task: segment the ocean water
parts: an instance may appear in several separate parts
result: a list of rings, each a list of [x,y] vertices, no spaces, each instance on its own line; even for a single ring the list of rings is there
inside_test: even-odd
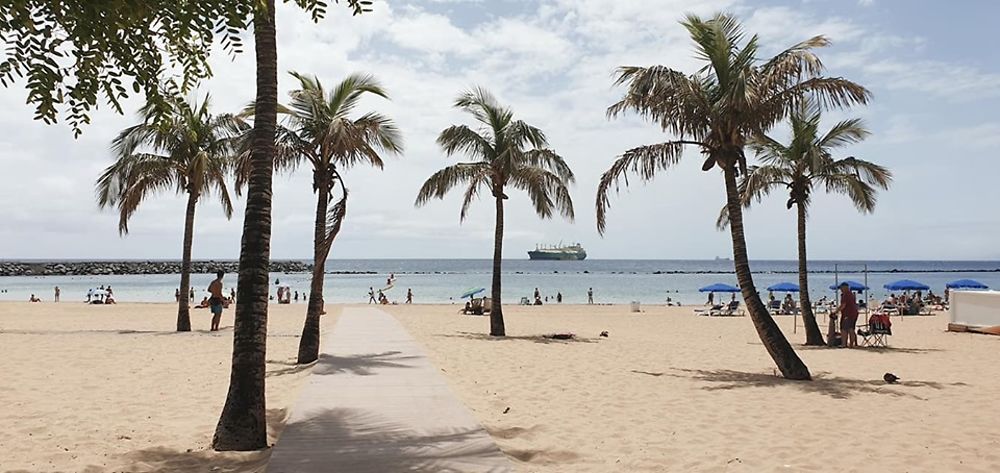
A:
[[[531,297],[535,288],[552,299],[560,291],[566,303],[586,303],[588,288],[593,288],[596,303],[625,303],[639,301],[644,304],[663,304],[668,297],[686,304],[701,304],[706,297],[697,288],[718,282],[736,285],[732,262],[727,260],[611,260],[555,261],[505,260],[503,270],[503,299],[514,304],[522,297]],[[385,292],[391,301],[403,302],[407,288],[413,289],[415,303],[457,303],[462,292],[469,288],[491,288],[491,260],[364,259],[360,260],[330,260],[327,265],[325,296],[328,303],[365,303],[369,287],[384,288],[389,274],[395,274],[395,284]],[[874,297],[881,298],[890,292],[882,289],[883,284],[900,279],[913,279],[931,286],[934,292],[943,293],[946,282],[964,278],[976,279],[994,288],[1000,288],[1000,261],[811,261],[809,279],[812,297],[831,295],[835,292],[826,288],[837,280],[850,279],[868,283]],[[0,277],[0,300],[27,300],[33,294],[51,301],[54,285],[61,288],[63,302],[83,301],[89,288],[111,285],[119,302],[173,302],[179,274],[158,275],[66,276],[34,276]],[[797,282],[797,261],[752,261],[751,267],[758,290],[765,295],[767,286],[784,281]],[[275,281],[301,293],[308,290],[310,274],[306,273],[271,273],[272,295],[276,290]],[[214,276],[206,274],[193,274],[191,280],[199,300],[207,294],[205,289]],[[225,279],[226,293],[236,284],[236,274],[228,274]]]

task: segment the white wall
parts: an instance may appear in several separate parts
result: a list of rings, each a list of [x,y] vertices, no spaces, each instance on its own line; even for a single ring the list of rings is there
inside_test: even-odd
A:
[[[952,291],[950,295],[950,318],[952,323],[974,326],[1000,326],[1000,291]]]

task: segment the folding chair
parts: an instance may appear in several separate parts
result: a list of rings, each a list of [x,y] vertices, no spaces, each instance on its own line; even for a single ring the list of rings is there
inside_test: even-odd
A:
[[[891,326],[891,322],[887,314],[874,314],[869,320],[869,324],[858,326],[857,334],[862,338],[861,343],[863,347],[888,347],[887,337],[892,335]]]

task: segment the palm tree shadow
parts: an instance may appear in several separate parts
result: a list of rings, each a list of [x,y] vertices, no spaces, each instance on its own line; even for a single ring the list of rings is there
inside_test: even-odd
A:
[[[219,453],[208,448],[196,450],[181,450],[157,446],[129,452],[124,455],[124,468],[116,471],[199,472],[242,473],[265,473],[268,460],[272,452],[270,448],[248,452],[231,452]],[[280,432],[287,416],[287,409],[267,409],[268,428],[272,436]],[[104,472],[103,468],[93,469],[93,473]],[[90,469],[83,472],[90,473]]]
[[[667,374],[673,377],[695,379],[709,384],[701,388],[707,391],[730,390],[746,388],[760,388],[793,387],[810,394],[819,394],[836,399],[848,399],[858,394],[878,394],[902,398],[927,399],[912,393],[900,390],[906,388],[928,388],[934,390],[940,390],[950,386],[969,386],[965,383],[942,383],[930,381],[904,381],[890,386],[882,380],[866,380],[833,376],[827,372],[816,373],[811,381],[801,381],[787,380],[777,375],[760,373],[750,373],[731,370],[695,370],[674,368],[682,374]]]
[[[890,354],[898,353],[901,354],[924,354],[945,351],[938,348],[915,348],[891,346],[885,347],[859,347],[855,349],[867,353]],[[837,350],[837,347],[831,347],[824,345],[820,346],[814,345],[796,345],[795,350],[809,351],[820,350]],[[762,343],[756,342],[750,342],[754,345],[764,346]]]
[[[381,353],[362,354],[351,356],[338,356],[322,353],[314,366],[313,375],[333,375],[345,373],[366,376],[377,374],[375,370],[389,368],[413,368],[414,364],[406,363],[409,361],[423,359],[419,356],[409,355],[401,355],[401,351],[389,351]]]
[[[312,416],[305,420],[288,425],[274,449],[267,471],[275,472],[346,471],[384,471],[431,472],[456,471],[510,472],[510,464],[488,434],[479,429],[452,428],[433,431],[418,431],[406,425],[388,420],[370,411],[346,408],[332,408]]]
[[[577,336],[567,339],[561,339],[551,338],[546,335],[536,335],[514,336],[509,335],[502,337],[497,337],[482,333],[468,332],[457,332],[452,334],[436,334],[440,337],[455,338],[462,338],[471,340],[497,342],[512,341],[528,341],[541,344],[560,344],[583,343],[598,343],[595,339],[581,337]]]

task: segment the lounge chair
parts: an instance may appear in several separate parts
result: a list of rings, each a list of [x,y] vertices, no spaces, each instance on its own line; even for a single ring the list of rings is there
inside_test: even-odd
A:
[[[520,305],[531,305],[531,303],[528,297],[522,297],[520,300]]]
[[[468,315],[484,315],[483,303],[483,299],[471,299],[468,306],[462,310],[462,313]]]
[[[890,317],[886,314],[874,314],[869,319],[868,324],[862,325],[857,328],[857,334],[862,338],[861,342],[862,346],[869,347],[887,347],[887,337],[892,335],[891,324]]]
[[[700,308],[694,309],[694,314],[697,315],[709,316],[714,315],[715,312],[722,311],[724,307],[721,303],[717,305],[713,305],[710,309]]]
[[[774,315],[781,315],[781,301],[777,300],[772,300],[769,304],[769,308],[770,312]]]
[[[717,316],[732,316],[739,315],[741,316],[745,315],[741,307],[740,301],[736,300],[738,301],[733,301],[723,308],[717,311],[713,307],[713,311],[708,315]]]

